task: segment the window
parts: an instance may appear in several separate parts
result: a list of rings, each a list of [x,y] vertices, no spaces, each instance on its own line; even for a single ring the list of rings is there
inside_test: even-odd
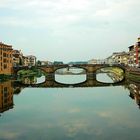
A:
[[[5,65],[4,63],[4,69],[8,68],[7,67],[6,63]]]
[[[6,53],[3,53],[3,57],[6,57],[7,56]]]
[[[2,61],[5,63],[8,61],[5,59]]]

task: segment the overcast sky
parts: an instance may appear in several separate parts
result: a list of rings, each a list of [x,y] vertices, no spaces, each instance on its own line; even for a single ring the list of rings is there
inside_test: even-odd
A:
[[[13,45],[13,48],[17,49],[22,50],[25,55],[31,54],[37,56],[38,59],[42,60],[46,60],[53,61],[55,60],[67,62],[72,61],[86,61],[90,59],[95,58],[99,59],[106,58],[114,52],[127,51],[129,46],[135,43],[140,34],[140,0],[0,0],[0,41],[4,43]]]

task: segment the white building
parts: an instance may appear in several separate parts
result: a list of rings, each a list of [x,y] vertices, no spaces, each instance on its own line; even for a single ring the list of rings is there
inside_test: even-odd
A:
[[[88,61],[88,64],[97,64],[97,59],[92,59]]]
[[[26,65],[29,66],[35,66],[36,64],[36,57],[32,55],[29,55],[25,57],[26,59]]]

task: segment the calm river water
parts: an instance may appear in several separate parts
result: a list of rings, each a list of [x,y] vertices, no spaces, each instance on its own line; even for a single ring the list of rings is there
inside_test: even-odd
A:
[[[133,83],[129,82],[125,85],[116,86],[100,87],[91,87],[71,88],[73,87],[65,88],[31,88],[33,87],[23,88],[14,86],[12,81],[0,82],[0,110],[1,114],[0,119],[0,140],[110,140],[108,139],[117,140],[140,140],[140,112],[139,108],[140,96],[140,87],[138,83]],[[64,82],[68,82],[68,78],[64,76],[56,76],[57,80]],[[80,76],[75,79],[73,75],[69,78],[71,83],[73,78],[75,82],[80,82]],[[104,80],[108,78],[103,75],[98,77]]]

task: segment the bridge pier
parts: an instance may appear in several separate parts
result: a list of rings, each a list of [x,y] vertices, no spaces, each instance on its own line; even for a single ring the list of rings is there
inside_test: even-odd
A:
[[[47,74],[45,77],[47,81],[55,81],[55,74],[53,73],[49,73],[51,74]]]
[[[87,73],[87,80],[96,80],[96,73]]]

